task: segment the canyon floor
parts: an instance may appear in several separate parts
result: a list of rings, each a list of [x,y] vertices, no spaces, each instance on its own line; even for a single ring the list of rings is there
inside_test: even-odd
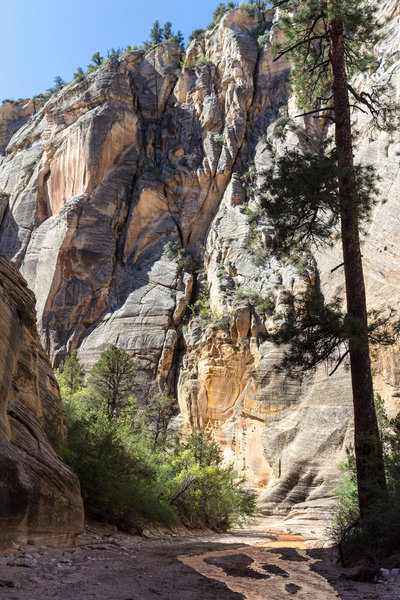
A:
[[[147,600],[159,598],[165,600],[254,600],[259,599],[278,600],[293,597],[297,600],[363,599],[390,600],[400,599],[400,577],[389,577],[375,584],[358,582],[348,579],[355,571],[337,566],[335,551],[325,541],[322,527],[307,532],[307,528],[293,527],[292,530],[264,520],[242,530],[232,530],[224,534],[205,533],[187,536],[182,532],[174,533],[145,531],[147,537],[127,536],[108,527],[90,524],[78,538],[76,546],[71,548],[20,546],[0,555],[0,597],[5,600],[89,599],[126,600]]]

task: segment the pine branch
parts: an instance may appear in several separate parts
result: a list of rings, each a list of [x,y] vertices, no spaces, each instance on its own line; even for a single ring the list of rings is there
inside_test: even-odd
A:
[[[294,118],[297,118],[310,115],[313,114],[325,111],[329,111],[334,110],[334,107],[323,107],[319,109],[316,109],[299,114],[294,116]]]
[[[343,262],[341,263],[332,269],[331,268],[331,273],[335,272],[335,271],[341,267],[343,267],[345,263]]]
[[[379,109],[377,108],[378,104],[377,100],[374,99],[372,95],[366,92],[357,93],[351,84],[348,83],[348,88],[351,93],[356,100],[361,103],[365,105],[372,116],[374,120],[377,120],[379,116]]]
[[[323,35],[316,35],[309,38],[306,38],[301,40],[295,44],[285,49],[278,53],[276,57],[274,58],[274,62],[280,58],[284,55],[291,52],[307,43],[308,43],[314,40],[328,39],[327,33]]]
[[[337,363],[333,370],[329,373],[329,377],[333,375],[336,371],[340,365],[346,357],[347,356],[348,356],[350,351],[348,349],[340,358]]]

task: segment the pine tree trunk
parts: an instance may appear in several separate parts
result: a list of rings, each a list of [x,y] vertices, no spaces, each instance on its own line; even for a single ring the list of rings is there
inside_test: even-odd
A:
[[[339,188],[342,242],[347,302],[347,322],[350,332],[349,343],[355,431],[355,451],[360,515],[362,519],[370,512],[386,492],[386,484],[382,452],[374,403],[373,387],[369,351],[366,299],[360,245],[357,200],[356,198],[350,112],[344,49],[343,26],[341,22],[332,22],[329,27],[330,43],[330,58],[333,82],[333,93],[335,113],[335,138],[339,165],[344,171]]]

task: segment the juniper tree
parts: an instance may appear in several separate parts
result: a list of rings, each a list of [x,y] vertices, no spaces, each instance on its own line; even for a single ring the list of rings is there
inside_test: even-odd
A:
[[[368,321],[360,242],[360,225],[370,212],[376,192],[372,174],[366,168],[354,165],[353,154],[351,112],[352,106],[369,112],[377,126],[385,126],[393,112],[376,87],[370,92],[358,92],[349,82],[350,77],[369,68],[374,61],[370,50],[380,38],[380,25],[376,16],[376,4],[365,0],[281,0],[275,4],[282,11],[278,27],[283,33],[283,41],[276,48],[276,59],[287,54],[292,64],[292,86],[302,113],[331,120],[334,124],[335,146],[331,152],[321,151],[319,157],[293,152],[279,160],[275,170],[268,173],[261,191],[263,208],[276,224],[274,245],[284,251],[294,245],[332,243],[335,227],[339,229],[342,245],[347,309],[345,315],[341,315],[338,300],[325,306],[321,295],[316,292],[306,305],[298,307],[279,342],[292,341],[292,351],[285,360],[303,368],[314,367],[322,361],[336,356],[337,365],[348,355],[350,360],[355,430],[355,448],[360,515],[362,519],[372,511],[386,490],[385,474],[374,403],[369,347],[370,328]],[[383,342],[389,338],[384,332],[378,335]],[[301,340],[303,347],[295,347]]]

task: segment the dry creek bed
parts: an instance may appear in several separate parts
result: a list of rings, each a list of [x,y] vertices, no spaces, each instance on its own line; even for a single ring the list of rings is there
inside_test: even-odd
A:
[[[43,546],[16,546],[11,552],[0,554],[0,600],[87,600],[91,599],[124,600],[148,600],[152,599],[175,600],[284,600],[292,597],[298,600],[330,600],[336,598],[347,600],[400,600],[400,575],[392,572],[387,573],[376,583],[361,583],[349,579],[354,570],[339,568],[334,551],[325,544],[321,535],[301,535],[277,527],[275,532],[262,523],[245,530],[233,530],[225,534],[203,533],[198,535],[147,531],[147,537],[130,536],[117,532],[110,527],[89,524],[73,548],[54,548]]]

